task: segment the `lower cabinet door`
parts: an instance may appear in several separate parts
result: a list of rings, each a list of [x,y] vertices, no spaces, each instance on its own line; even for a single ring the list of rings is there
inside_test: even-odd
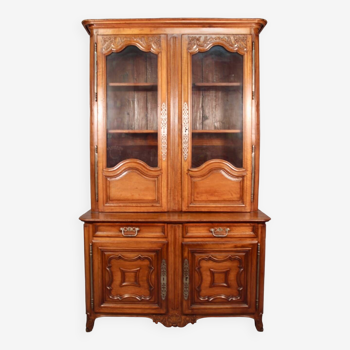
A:
[[[161,313],[165,313],[166,309],[167,277],[167,242],[163,241],[145,242],[140,239],[133,239],[131,242],[124,239],[93,240],[93,274],[94,308],[95,312],[126,314],[135,313],[150,313],[154,314]]]
[[[233,242],[215,243],[185,242],[183,245],[183,311],[187,314],[210,314],[215,315],[228,314],[255,313],[256,288],[257,282],[257,242],[237,243]]]

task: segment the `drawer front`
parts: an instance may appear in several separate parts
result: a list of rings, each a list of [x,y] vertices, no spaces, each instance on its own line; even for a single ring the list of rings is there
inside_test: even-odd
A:
[[[184,238],[233,238],[257,238],[257,229],[256,225],[249,224],[215,223],[211,224],[207,223],[205,224],[188,224],[184,225],[184,229],[183,234]]]
[[[150,224],[128,223],[122,223],[113,225],[103,224],[96,224],[94,230],[94,237],[113,237],[129,239],[136,238],[156,238],[158,237],[163,238],[167,236],[166,231],[166,225],[162,224]]]

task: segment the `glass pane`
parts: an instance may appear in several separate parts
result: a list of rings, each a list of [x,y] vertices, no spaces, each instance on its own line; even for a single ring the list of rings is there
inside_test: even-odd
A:
[[[123,160],[132,158],[141,160],[153,167],[158,167],[158,131],[157,111],[158,101],[157,54],[143,52],[134,46],[129,46],[122,51],[117,53],[113,53],[106,58],[107,84],[107,167],[113,167]]]
[[[221,46],[215,46],[208,51],[196,54],[192,56],[192,167],[198,167],[208,160],[215,159],[222,159],[227,161],[240,168],[243,167],[243,56],[237,53],[230,52]]]

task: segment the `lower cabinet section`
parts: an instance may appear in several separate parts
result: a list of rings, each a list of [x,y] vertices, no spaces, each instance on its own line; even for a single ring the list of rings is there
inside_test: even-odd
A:
[[[244,316],[254,318],[257,330],[262,331],[265,231],[265,223],[221,224],[219,228],[212,224],[155,223],[151,224],[99,223],[85,223],[85,244],[87,331],[91,331],[96,318],[103,316],[141,316],[148,317],[168,327],[173,326],[182,327],[203,317]]]

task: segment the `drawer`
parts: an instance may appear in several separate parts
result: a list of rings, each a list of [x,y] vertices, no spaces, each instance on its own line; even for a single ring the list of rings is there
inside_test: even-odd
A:
[[[186,238],[229,238],[233,237],[238,238],[253,238],[257,237],[257,230],[256,225],[250,224],[214,223],[209,223],[205,224],[188,224],[184,225],[183,237]]]
[[[133,238],[154,238],[158,237],[162,238],[166,237],[166,224],[150,224],[128,223],[122,223],[118,224],[94,224],[94,237],[114,237],[130,239]]]

